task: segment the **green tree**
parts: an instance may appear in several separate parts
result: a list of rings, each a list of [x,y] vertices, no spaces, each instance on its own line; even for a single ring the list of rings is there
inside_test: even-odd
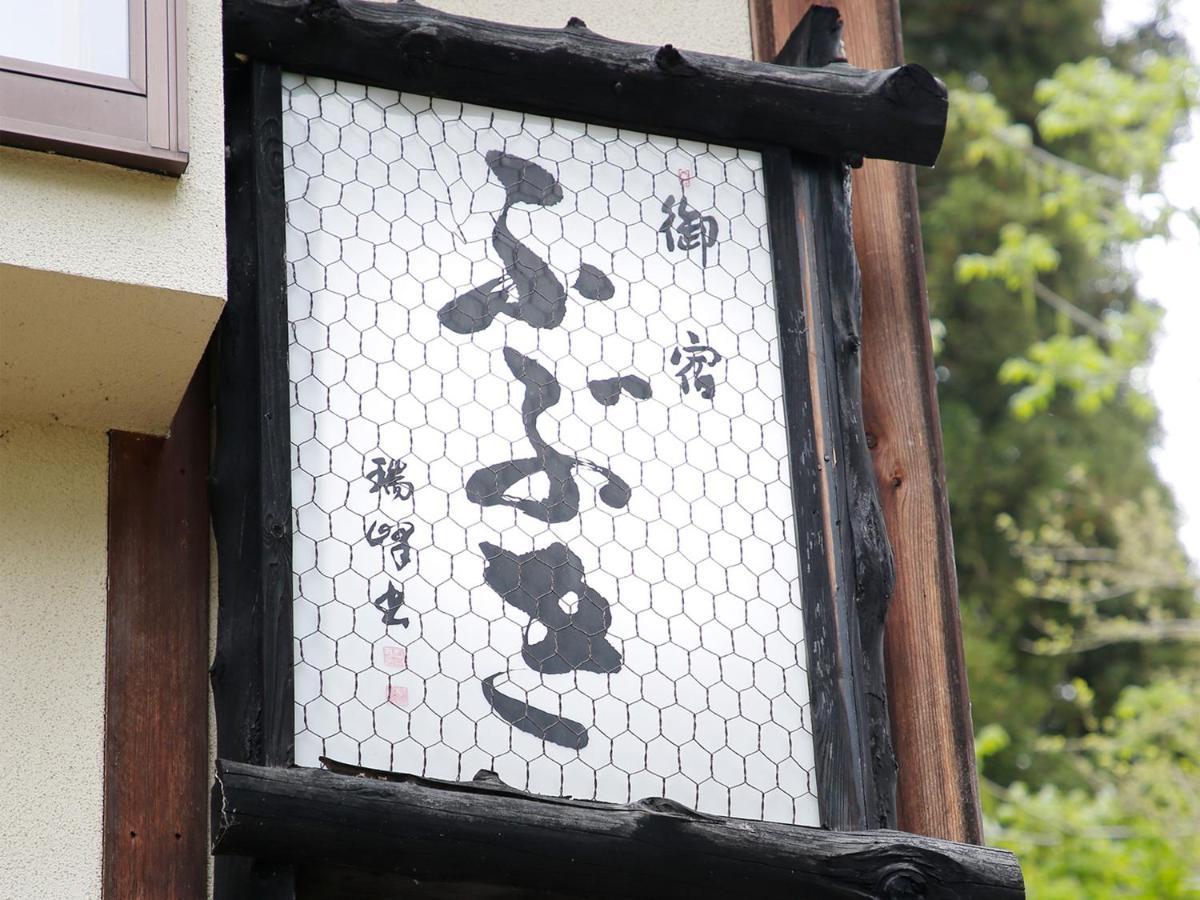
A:
[[[1200,857],[1200,677],[1160,679],[1148,688],[1126,688],[1111,713],[1088,736],[1073,740],[1049,736],[1039,743],[1039,755],[1070,759],[1078,784],[1069,788],[1048,784],[1033,789],[1020,780],[1004,787],[984,778],[983,801],[990,839],[1013,850],[1021,858],[1029,896],[1038,900],[1073,900],[1114,896],[1158,900],[1200,897],[1196,860]],[[980,732],[977,751],[983,759],[1005,746],[1008,734],[995,724]],[[1072,697],[1082,708],[1090,707],[1090,696],[1084,688]]]
[[[1166,840],[1180,812],[1163,805],[1130,805],[1121,778],[1145,792],[1179,777],[1180,757],[1150,763],[1137,754],[1120,776],[1091,741],[1118,741],[1123,711],[1140,699],[1178,696],[1181,683],[1195,687],[1200,636],[1196,583],[1177,541],[1174,504],[1149,458],[1158,433],[1156,409],[1143,387],[1144,370],[1159,324],[1159,311],[1138,296],[1128,250],[1177,214],[1158,192],[1162,163],[1200,92],[1196,69],[1170,30],[1168,9],[1120,43],[1106,44],[1099,31],[1099,0],[982,2],[945,0],[905,7],[906,55],[933,68],[952,90],[947,140],[937,168],[919,176],[930,305],[938,348],[937,371],[971,691],[981,747],[991,836],[1023,852],[1034,897],[1187,896],[1200,885],[1196,859]]]

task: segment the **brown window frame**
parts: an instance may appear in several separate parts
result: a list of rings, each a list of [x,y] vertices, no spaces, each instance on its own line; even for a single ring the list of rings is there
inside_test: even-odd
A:
[[[0,145],[51,152],[177,176],[183,173],[188,164],[186,110],[186,0],[129,0],[130,47],[130,77],[121,78],[0,55]]]

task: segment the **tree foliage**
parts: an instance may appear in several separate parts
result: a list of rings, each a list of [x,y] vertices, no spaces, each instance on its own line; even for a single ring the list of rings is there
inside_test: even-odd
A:
[[[1195,578],[1176,538],[1176,510],[1149,457],[1158,435],[1157,412],[1145,386],[1145,370],[1161,320],[1159,309],[1138,296],[1130,249],[1139,241],[1164,231],[1169,216],[1198,214],[1173,208],[1159,192],[1163,161],[1200,92],[1197,69],[1170,30],[1168,10],[1117,43],[1106,43],[1099,30],[1099,0],[942,1],[905,6],[906,55],[932,67],[951,89],[947,140],[937,168],[921,174],[922,223],[967,657],[992,838],[1022,852],[1034,897],[1191,896],[1200,891],[1200,856],[1170,842],[1174,815],[1200,815],[1200,808],[1131,802],[1181,778],[1194,788],[1195,756],[1157,756],[1147,747],[1118,758],[1113,747],[1131,745],[1131,729],[1176,728],[1198,746],[1200,709],[1189,724],[1159,709],[1200,684],[1200,619]]]
[[[1110,714],[1085,737],[1072,741],[1052,735],[1039,742],[1038,755],[1070,759],[1078,784],[1072,787],[1046,783],[1034,789],[1021,780],[1004,787],[985,779],[982,788],[991,839],[1015,851],[1022,861],[1029,897],[1039,900],[1116,897],[1168,900],[1197,897],[1194,865],[1200,855],[1200,678],[1162,678],[1148,687],[1128,687]],[[1007,744],[1007,734],[1001,726],[990,725],[980,733],[977,750],[983,760]],[[1085,709],[1092,703],[1083,685],[1072,697]]]

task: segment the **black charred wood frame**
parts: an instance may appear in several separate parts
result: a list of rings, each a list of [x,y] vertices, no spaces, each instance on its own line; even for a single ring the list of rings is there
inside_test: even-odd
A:
[[[851,237],[847,163],[865,155],[930,164],[940,147],[946,116],[946,90],[919,66],[868,72],[841,63],[837,12],[814,7],[774,65],[616,42],[597,35],[573,18],[564,29],[517,28],[449,15],[410,2],[388,5],[360,0],[225,0],[227,186],[229,298],[216,345],[218,384],[212,502],[219,563],[218,645],[213,670],[219,763],[212,815],[217,897],[558,896],[727,896],[734,889],[760,896],[847,896],[1008,897],[1021,895],[1019,868],[1008,854],[886,832],[895,822],[895,777],[882,664],[882,628],[892,584],[891,560],[864,435],[859,384],[859,284]],[[661,799],[620,806],[536,797],[489,783],[448,784],[407,777],[365,781],[311,769],[293,769],[291,502],[280,68],[441,97],[751,148],[763,152],[802,578],[818,800],[822,825],[840,833],[703,816]]]

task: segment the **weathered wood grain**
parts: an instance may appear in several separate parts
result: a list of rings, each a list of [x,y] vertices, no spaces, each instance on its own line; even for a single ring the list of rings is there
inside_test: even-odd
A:
[[[659,797],[622,805],[533,796],[500,784],[493,776],[466,783],[439,782],[414,777],[360,778],[319,770],[270,768],[220,761],[213,791],[214,849],[219,854],[247,854],[310,866],[348,865],[380,873],[383,884],[401,885],[421,881],[504,885],[516,892],[525,890],[586,897],[793,898],[969,898],[983,900],[1023,897],[1020,871],[1011,853],[886,831],[848,833],[706,816]]]
[[[942,142],[947,111],[946,89],[922,67],[909,66],[883,71],[867,71],[847,66],[808,71],[678,50],[669,44],[653,47],[612,40],[591,32],[576,18],[561,29],[513,27],[445,13],[411,2],[389,4],[356,0],[224,0],[226,49],[305,72],[453,99],[743,146],[775,145],[833,156],[874,156],[932,165]]]
[[[818,803],[824,826],[844,830],[889,827],[895,823],[894,773],[881,658],[881,628],[891,589],[890,557],[863,433],[857,351],[860,284],[850,236],[850,209],[845,167],[841,161],[780,151],[764,156],[784,372],[786,413],[790,431],[793,493],[797,514]],[[780,61],[787,65],[822,66],[834,63],[840,54],[838,16],[831,8],[814,8],[791,36]]]
[[[257,64],[252,67],[251,81],[254,206],[254,231],[257,289],[255,296],[259,334],[257,353],[260,398],[259,421],[259,532],[262,540],[260,573],[263,620],[263,757],[267,765],[289,765],[293,759],[294,721],[292,591],[292,522],[290,417],[291,385],[288,367],[289,337],[285,257],[286,223],[282,151],[282,91],[279,67]]]
[[[972,730],[932,358],[915,178],[911,166],[869,159],[853,174],[855,243],[862,273],[863,307],[862,353],[863,399],[867,431],[895,561],[896,583],[884,637],[892,737],[898,762],[898,824],[907,831],[974,843],[982,841]],[[839,0],[848,58],[859,66],[891,66],[903,60],[897,0]],[[781,50],[786,36],[811,6],[810,0],[751,0],[755,55],[771,60]]]
[[[112,900],[201,900],[206,894],[207,840],[205,825],[205,785],[207,781],[207,691],[204,676],[208,651],[208,613],[209,546],[207,481],[208,453],[207,371],[203,364],[190,384],[166,439],[113,431],[111,435],[108,508],[108,591],[104,765],[103,896]]]
[[[217,334],[215,353],[218,365],[215,453],[211,497],[218,561],[218,641],[211,673],[219,756],[259,764],[288,765],[293,741],[290,490],[287,369],[279,354],[286,352],[283,195],[279,134],[281,96],[278,68],[226,60],[226,190],[228,301]],[[218,859],[213,887],[216,900],[293,896],[291,872],[255,867],[242,860]]]

